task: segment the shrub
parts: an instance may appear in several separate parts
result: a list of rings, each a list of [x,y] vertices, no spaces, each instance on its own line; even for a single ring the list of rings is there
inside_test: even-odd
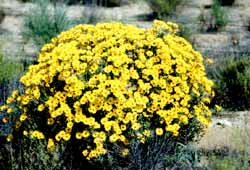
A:
[[[198,19],[201,25],[201,31],[212,32],[220,30],[222,28],[228,24],[228,18],[227,13],[224,8],[223,8],[218,0],[213,0],[213,4],[212,4],[210,13],[206,15],[203,8],[202,11]]]
[[[207,79],[202,56],[199,52],[193,50],[192,46],[184,39],[175,35],[178,29],[177,25],[169,22],[155,21],[153,27],[148,29],[141,29],[131,25],[124,25],[120,23],[104,23],[95,25],[79,25],[63,33],[42,48],[37,64],[30,66],[28,71],[20,80],[24,87],[24,93],[14,92],[7,100],[7,105],[1,106],[2,112],[11,109],[20,113],[18,117],[12,117],[12,123],[18,120],[22,123],[18,129],[13,128],[13,137],[25,130],[29,136],[43,140],[52,139],[56,144],[65,141],[70,144],[75,155],[81,153],[88,161],[101,156],[105,157],[113,146],[118,145],[124,155],[128,154],[129,145],[134,139],[144,143],[155,135],[159,137],[166,135],[175,142],[184,142],[193,140],[196,135],[187,135],[186,129],[190,126],[194,134],[199,134],[201,130],[209,124],[211,113],[207,105],[210,101],[212,81]]]
[[[24,136],[10,143],[5,144],[1,143],[0,146],[0,168],[4,170],[14,170],[25,169],[29,170],[33,169],[54,170],[62,170],[63,168],[64,158],[63,160],[63,155],[64,145],[58,146],[53,150],[47,149],[47,143],[44,141],[38,140],[30,137],[26,137]]]
[[[190,40],[190,38],[193,32],[194,31],[190,29],[193,29],[189,27],[184,25],[185,24],[181,24],[180,26],[179,24],[180,30],[178,33],[179,36],[185,38],[186,40]]]
[[[182,2],[184,1],[180,0],[147,0],[147,1],[149,4],[152,10],[155,14],[156,16],[158,16],[156,17],[161,19],[166,17],[172,14],[176,9],[177,5],[178,5]]]
[[[211,65],[208,69],[208,74],[210,78],[214,80],[215,84],[215,96],[213,100],[213,103],[221,105],[223,108],[231,110],[241,110],[248,109],[250,102],[249,98],[250,92],[250,75],[249,77],[250,69],[250,61],[249,57],[243,56],[239,58],[235,57],[228,57],[230,56],[219,59],[214,65]]]
[[[36,44],[39,48],[43,45],[49,42],[52,38],[56,36],[61,32],[67,29],[72,26],[72,24],[68,19],[65,12],[66,12],[65,8],[61,5],[55,5],[52,11],[50,4],[50,0],[36,0],[34,1],[36,5],[25,18],[24,21],[23,38],[28,39],[32,38]]]
[[[201,154],[192,143],[186,144],[188,145],[179,144],[176,146],[174,151],[172,155],[169,154],[165,159],[166,161],[167,166],[169,169],[173,169],[188,170],[186,169],[192,170],[200,168],[201,166],[199,165],[200,161]]]
[[[213,155],[208,157],[208,162],[207,169],[210,170],[239,170],[237,169],[244,170],[248,170],[250,165],[249,161],[250,159],[250,158],[249,154],[235,153],[234,154],[230,154],[226,156],[222,157],[219,155]]]
[[[13,86],[10,85],[10,82],[17,77],[23,72],[24,68],[22,64],[17,61],[11,60],[6,60],[2,54],[0,52],[0,97],[0,103],[3,103],[5,99],[6,101],[8,94],[9,96],[10,89],[13,90]]]
[[[13,90],[19,88],[20,84],[18,81],[18,80],[23,72],[24,70],[24,68],[22,64],[17,61],[11,60],[9,59],[8,61],[0,52],[0,104],[3,104],[6,100]],[[1,114],[1,111],[0,113],[0,136],[3,135],[10,133],[11,127],[9,124],[3,124],[1,120],[4,118],[5,114]]]
[[[215,29],[217,29],[227,25],[228,21],[228,18],[226,12],[222,6],[220,4],[218,0],[213,0],[212,11],[212,16],[214,20],[215,23],[214,24]]]

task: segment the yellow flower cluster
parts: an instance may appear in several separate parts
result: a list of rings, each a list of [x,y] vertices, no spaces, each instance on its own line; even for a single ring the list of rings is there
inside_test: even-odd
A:
[[[17,102],[21,113],[20,120],[24,127],[26,122],[36,121],[38,131],[33,129],[32,136],[39,139],[48,139],[48,148],[54,147],[54,142],[65,141],[72,139],[81,140],[87,144],[82,153],[88,160],[106,153],[105,142],[115,142],[127,145],[132,137],[136,137],[143,142],[153,134],[162,135],[167,132],[177,137],[182,126],[188,124],[190,119],[195,117],[205,126],[209,124],[211,113],[207,105],[210,101],[212,82],[206,76],[202,55],[193,49],[191,45],[184,39],[174,34],[178,31],[178,26],[173,23],[155,20],[153,28],[143,29],[130,25],[124,25],[120,23],[104,23],[95,25],[79,25],[61,34],[43,47],[39,56],[38,64],[30,66],[28,71],[20,80],[25,88],[24,93],[19,95],[16,91],[6,103]],[[129,154],[127,150],[122,150],[123,155]],[[1,110],[6,110],[11,107],[3,106]]]

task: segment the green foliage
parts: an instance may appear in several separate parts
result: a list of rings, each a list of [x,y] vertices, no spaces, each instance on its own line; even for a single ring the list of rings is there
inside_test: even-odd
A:
[[[201,154],[194,145],[195,144],[188,143],[190,144],[184,145],[179,143],[175,148],[174,153],[165,157],[166,163],[168,168],[171,169],[185,170],[189,169],[190,170],[196,169],[199,167],[200,159]]]
[[[165,167],[165,155],[172,155],[173,151],[175,147],[175,142],[171,136],[167,134],[164,134],[166,135],[160,137],[155,134],[153,136],[147,139],[144,143],[144,144],[138,139],[133,139],[129,145],[128,148],[129,151],[127,156],[122,154],[124,153],[120,152],[123,149],[118,146],[120,145],[107,146],[110,148],[106,157],[102,158],[101,160],[104,160],[100,163],[107,166],[105,170],[111,169],[112,167],[112,170],[117,170],[125,168],[127,168],[130,170],[140,170],[157,169],[161,169]]]
[[[11,80],[15,75],[20,74],[23,70],[24,69],[22,64],[14,61],[8,60],[10,61],[6,61],[3,57],[4,56],[0,54],[0,84],[2,85],[6,82]]]
[[[17,61],[11,60],[6,60],[2,54],[0,52],[0,97],[0,103],[1,103],[6,99],[10,92],[11,91],[15,88],[18,83],[17,83],[12,80],[15,80],[20,76],[24,69],[23,65]]]
[[[111,145],[105,144],[108,149],[107,155],[94,160],[92,163],[99,166],[106,165],[105,167],[102,167],[102,170],[118,170],[126,168],[130,170],[146,170],[151,169],[156,170],[162,170],[167,168],[172,169],[184,170],[192,168],[194,169],[199,167],[201,153],[197,150],[195,146],[192,142],[199,138],[197,135],[201,133],[201,128],[198,122],[194,118],[189,124],[184,127],[180,134],[184,138],[175,138],[169,134],[165,134],[162,136],[158,136],[155,134],[148,138],[142,143],[139,138],[135,138],[127,145],[128,151],[128,155],[123,155],[121,146],[117,145]]]
[[[24,68],[23,64],[17,61],[4,58],[3,54],[0,53],[0,103],[3,103],[14,89],[18,89],[20,85],[20,84],[18,81],[19,77],[20,77],[24,70]],[[2,121],[1,121],[4,115],[0,111],[0,136],[5,134],[9,133],[11,129],[9,124],[3,124]]]
[[[190,40],[191,34],[192,36],[192,32],[191,28],[183,24],[181,25],[179,25],[180,32],[179,30],[178,34],[179,36],[185,38],[186,40]]]
[[[99,17],[96,7],[97,8],[96,6],[91,6],[90,8],[86,8],[83,15],[80,18],[73,21],[73,25],[84,24],[95,24],[101,20],[97,17]]]
[[[215,64],[208,67],[208,76],[214,80],[215,86],[215,92],[216,94],[213,103],[220,105],[225,109],[234,110],[240,110],[249,109],[250,103],[250,57],[243,56],[239,58],[233,57],[221,58]]]
[[[36,45],[40,48],[42,45],[47,43],[54,37],[55,37],[61,32],[67,29],[72,26],[72,24],[69,20],[66,15],[66,9],[61,5],[54,5],[54,9],[52,11],[50,8],[50,1],[48,0],[35,0],[36,5],[25,18],[24,23],[24,27],[23,34],[24,38],[28,39],[31,38],[35,41]]]
[[[250,158],[249,154],[241,153],[229,153],[231,154],[221,157],[223,156],[217,155],[213,155],[208,157],[208,161],[207,170],[249,170],[250,164],[249,162]]]
[[[198,19],[200,23],[201,30],[199,31],[212,32],[217,31],[228,24],[228,17],[227,13],[218,0],[213,0],[213,4],[212,4],[210,13],[209,15],[204,12],[204,8],[201,9],[201,13],[198,18]]]
[[[176,9],[177,5],[181,4],[184,1],[182,0],[146,0],[149,4],[154,13],[156,14],[157,18],[161,19],[166,17],[172,14]]]
[[[27,170],[37,169],[50,170],[62,170],[64,158],[61,156],[63,156],[64,146],[62,145],[54,150],[47,150],[45,141],[34,139],[27,137],[23,137],[9,143],[1,144],[0,145],[0,169],[7,170],[20,170],[18,169]]]
[[[219,28],[227,25],[228,23],[228,17],[226,12],[224,8],[223,8],[218,0],[213,0],[212,11],[212,15],[215,21],[214,20],[215,24],[214,22],[216,28]]]

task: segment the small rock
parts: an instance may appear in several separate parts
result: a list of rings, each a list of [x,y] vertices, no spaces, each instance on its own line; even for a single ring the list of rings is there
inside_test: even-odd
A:
[[[35,5],[31,3],[22,3],[18,1],[14,0],[3,0],[3,1],[0,5],[1,7],[4,11],[6,15],[18,16],[22,16],[27,14],[30,10],[31,7]]]
[[[241,6],[249,6],[250,0],[235,0],[235,1],[234,5]]]
[[[208,34],[195,34],[192,36],[194,41],[194,45],[195,47],[204,48],[223,48],[231,45],[231,35],[227,33],[218,33],[210,34],[206,33]]]
[[[15,35],[19,35],[21,32],[22,27],[23,23],[23,18],[21,17],[10,16],[6,16],[0,26],[2,29],[6,30],[11,33]]]
[[[39,51],[37,47],[33,41],[31,40],[25,44],[24,44],[23,48],[25,53],[28,57],[34,58],[38,58],[37,57]]]
[[[219,119],[221,120],[218,119],[216,120],[214,120],[212,124],[212,126],[216,126],[227,127],[232,127],[232,122],[229,121],[224,119]]]
[[[70,5],[67,9],[67,13],[66,14],[68,18],[73,19],[79,19],[83,16],[84,12],[84,8],[85,9],[83,6],[73,5],[71,7]]]

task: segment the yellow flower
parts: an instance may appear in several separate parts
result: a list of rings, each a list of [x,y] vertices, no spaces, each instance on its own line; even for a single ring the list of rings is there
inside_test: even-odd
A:
[[[89,131],[85,130],[82,132],[82,137],[86,138],[90,136],[90,135]]]
[[[2,105],[4,106],[1,106],[0,110],[3,111],[7,110],[8,108],[8,106],[6,105]]]
[[[208,58],[206,58],[205,62],[208,64],[212,64],[214,61],[212,59]]]
[[[183,115],[181,117],[180,115],[180,120],[183,124],[187,125],[185,124],[188,124],[188,117]]]
[[[25,114],[21,114],[20,118],[19,118],[21,122],[25,121],[27,119],[27,115]]]
[[[77,132],[76,135],[76,139],[81,139],[83,137],[82,134],[83,133]]]
[[[53,125],[54,123],[54,119],[52,118],[48,118],[47,123],[49,125]]]
[[[137,130],[142,126],[138,123],[134,123],[133,122],[132,127],[133,130]]]
[[[12,108],[8,108],[7,111],[7,113],[12,113],[14,110]]]
[[[67,133],[66,133],[61,137],[66,141],[68,141],[70,139],[71,135]]]
[[[149,137],[150,137],[151,133],[151,131],[149,130],[144,130],[143,133],[144,136]]]
[[[156,128],[156,134],[160,136],[163,135],[163,129],[161,128]]]
[[[87,150],[83,150],[82,153],[84,157],[87,157],[89,153],[89,151]]]
[[[215,110],[219,112],[220,111],[222,110],[222,107],[218,105],[215,105]]]
[[[31,133],[31,137],[39,139],[44,139],[45,137],[42,132],[40,132],[36,130]]]
[[[129,153],[129,151],[126,147],[124,150],[123,148],[121,152],[123,156],[127,156]]]
[[[8,117],[3,117],[2,120],[3,123],[8,123],[9,119]]]
[[[21,124],[21,122],[20,121],[16,121],[15,126],[16,129],[20,128]]]
[[[148,51],[147,50],[146,55],[150,57],[153,56],[153,52],[152,51]]]
[[[5,102],[8,104],[12,103],[14,100],[12,97],[8,97],[7,101]]]
[[[24,136],[28,136],[28,132],[25,130],[24,129],[23,134]]]
[[[13,135],[8,135],[6,139],[8,141],[6,142],[11,142],[13,139]]]
[[[53,140],[54,139],[49,138],[48,140],[47,147],[48,150],[51,150],[55,148],[55,144]]]
[[[44,110],[45,106],[42,104],[40,104],[37,109],[39,110],[37,111],[41,111],[40,112]]]

